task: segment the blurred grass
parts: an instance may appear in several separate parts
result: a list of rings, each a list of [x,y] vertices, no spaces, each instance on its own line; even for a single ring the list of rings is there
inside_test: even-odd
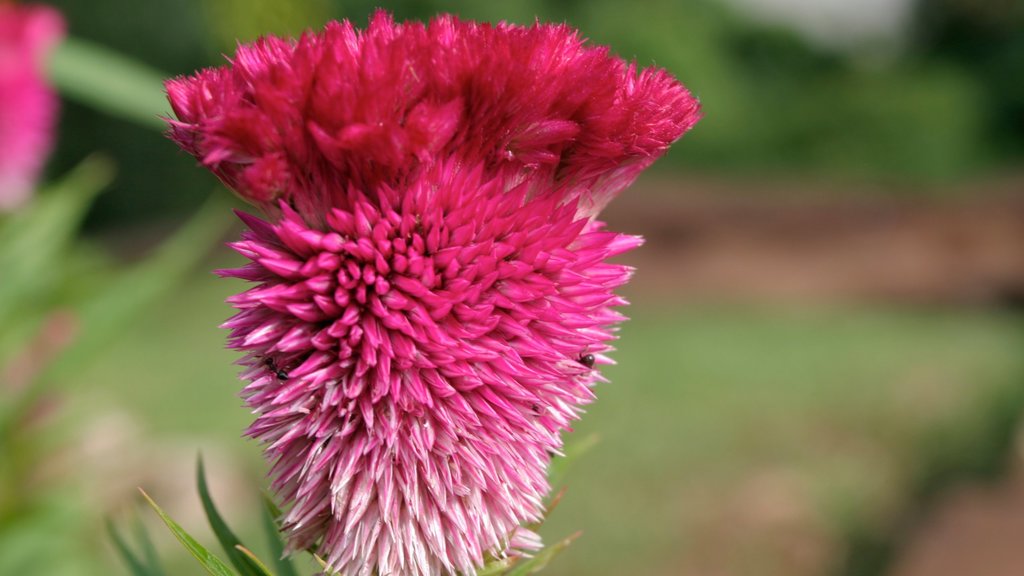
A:
[[[884,533],[917,495],[919,468],[935,453],[926,451],[923,442],[955,439],[984,424],[991,400],[1019,387],[1024,377],[1019,353],[1024,342],[1018,320],[994,313],[888,309],[795,311],[744,309],[660,310],[640,305],[633,308],[634,319],[624,327],[616,366],[606,371],[612,383],[599,390],[599,400],[576,429],[580,436],[597,431],[604,440],[573,469],[569,492],[548,527],[548,537],[582,527],[584,534],[572,551],[556,561],[554,574],[687,574],[718,573],[759,575],[839,572],[846,536],[867,526]],[[947,460],[968,459],[984,437],[974,434],[952,444],[964,453],[945,456]],[[957,429],[943,438],[935,431]]]
[[[620,364],[605,370],[612,382],[599,388],[599,399],[580,423],[576,435],[600,434],[601,442],[576,463],[568,478],[569,493],[544,530],[549,542],[582,528],[585,535],[551,566],[550,574],[684,574],[728,567],[729,573],[762,575],[808,573],[813,569],[839,570],[847,536],[867,526],[876,532],[891,529],[922,486],[921,469],[939,453],[954,467],[989,439],[971,431],[984,427],[991,405],[1024,379],[1019,351],[1024,343],[1020,319],[996,312],[882,308],[805,310],[667,307],[637,299],[614,357]],[[242,286],[205,274],[196,277],[164,306],[145,315],[113,351],[80,376],[75,402],[85,413],[120,405],[138,414],[147,437],[205,436],[255,462],[256,447],[238,437],[250,418],[237,396],[235,353],[224,349],[225,332],[216,326],[231,313],[222,300]],[[179,481],[191,489],[191,470],[181,469]],[[228,513],[228,520],[238,527],[255,523]]]
[[[157,435],[184,433],[216,436],[227,439],[237,438],[250,419],[238,396],[237,367],[232,363],[240,357],[225,348],[226,333],[217,326],[230,315],[231,309],[223,302],[229,295],[241,289],[242,283],[215,278],[209,271],[193,278],[162,306],[139,318],[131,331],[123,335],[119,344],[103,357],[99,358],[80,377],[76,391],[83,394],[79,405],[96,409],[119,405],[133,409],[144,418],[147,431]],[[192,470],[186,470],[185,481],[191,483]]]

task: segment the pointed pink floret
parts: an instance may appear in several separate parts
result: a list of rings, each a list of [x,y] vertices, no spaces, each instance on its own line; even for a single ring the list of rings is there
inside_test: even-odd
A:
[[[662,70],[640,69],[587,44],[566,26],[481,25],[442,15],[427,25],[394,22],[381,12],[362,33],[344,21],[293,42],[270,37],[239,49],[230,66],[170,81],[167,88],[176,115],[170,135],[243,197],[264,210],[267,220],[240,213],[248,229],[234,247],[250,264],[220,273],[250,281],[256,286],[229,300],[240,311],[226,323],[232,347],[245,352],[244,397],[257,416],[247,434],[265,443],[276,491],[288,508],[283,522],[293,551],[316,545],[333,570],[352,576],[473,574],[486,557],[540,544],[522,525],[541,518],[550,458],[561,450],[561,435],[590,400],[624,303],[614,292],[630,276],[630,268],[605,261],[640,244],[640,238],[605,231],[595,214],[698,120],[698,104],[684,87]]]
[[[39,6],[19,6],[0,2],[0,212],[12,210],[28,199],[52,145],[58,102],[56,96],[44,78],[44,59],[48,52],[62,38],[64,27],[61,15],[51,8]]]

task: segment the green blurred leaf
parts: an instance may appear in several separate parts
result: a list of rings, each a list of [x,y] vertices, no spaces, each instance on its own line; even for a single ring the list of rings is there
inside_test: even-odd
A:
[[[274,502],[272,498],[269,494],[263,493],[263,500],[268,522],[268,530],[270,530],[270,537],[277,542],[271,542],[271,546],[272,552],[277,554],[281,561],[278,565],[278,569],[282,572],[282,576],[287,576],[296,575],[296,570],[288,558],[284,557],[281,542],[280,526],[278,520],[283,514]],[[315,544],[304,550],[320,567],[326,570],[326,562],[317,553],[317,545]]]
[[[136,555],[123,537],[116,528],[111,520],[107,518],[106,527],[109,535],[121,557],[128,566],[133,576],[163,576],[163,572],[159,568],[159,564],[152,564],[147,557],[146,561],[141,557]]]
[[[593,433],[567,444],[563,451],[564,456],[553,458],[550,464],[549,471],[549,481],[552,487],[558,487],[563,483],[568,471],[577,459],[592,449],[599,442],[599,434]]]
[[[281,576],[299,576],[293,564],[284,554],[284,548],[276,519],[280,516],[280,511],[272,501],[268,497],[264,496],[263,498],[265,505],[261,516],[267,533],[268,547],[276,569]]]
[[[195,266],[208,254],[211,247],[226,231],[232,220],[225,217],[227,204],[218,195],[208,202],[184,225],[142,262],[122,273],[95,297],[83,303],[77,311],[81,337],[42,375],[45,381],[63,381],[73,376],[85,362],[94,357],[99,349],[115,339],[140,312],[153,305],[180,283]]]
[[[144,524],[139,517],[135,517],[135,525],[136,539],[141,548],[146,565],[148,566],[153,576],[165,576],[165,573],[160,564],[155,547]]]
[[[184,547],[188,550],[191,555],[197,559],[207,572],[213,576],[236,576],[224,562],[205,548],[164,512],[146,492],[140,489],[143,496],[165,524]]]
[[[330,0],[303,0],[299,2],[282,2],[278,0],[207,0],[199,4],[206,22],[216,43],[218,52],[223,51],[232,52],[239,42],[250,42],[261,36],[271,34],[281,36],[299,36],[305,29],[321,27],[325,21],[329,20],[333,12]]]
[[[276,504],[273,499],[268,493],[264,492],[262,495],[262,499],[265,511],[267,512],[276,525],[278,520],[282,515],[282,511]]]
[[[87,520],[90,508],[69,493],[54,490],[41,497],[33,498],[31,493],[23,495],[35,501],[14,516],[0,519],[0,576],[93,576],[106,573],[89,553],[96,544],[84,536],[93,524]]]
[[[512,569],[505,573],[505,576],[526,576],[538,573],[548,565],[552,559],[566,549],[581,533],[577,532],[569,537],[543,549],[532,557],[516,564]]]
[[[113,163],[105,157],[94,155],[85,159],[61,180],[36,196],[26,209],[3,221],[0,227],[0,269],[3,273],[0,289],[0,357],[0,366],[5,364],[9,355],[16,352],[38,328],[57,289],[67,278],[63,259],[94,197],[113,179]],[[18,394],[7,394],[0,398],[0,437],[8,437],[9,430],[39,394],[31,388]]]
[[[210,495],[208,485],[206,480],[204,463],[201,457],[197,460],[197,469],[196,478],[198,489],[202,504],[210,525],[219,542],[226,553],[231,563],[239,572],[243,576],[260,576],[267,573],[267,570],[239,549],[242,545],[241,541],[232,531],[218,511]]]
[[[0,326],[8,326],[11,317],[27,306],[31,307],[53,291],[53,286],[62,276],[61,257],[69,246],[94,198],[113,178],[114,170],[112,162],[103,156],[89,156],[55,185],[41,192],[25,210],[4,221],[0,231],[0,268],[3,272],[3,280],[0,284]]]
[[[71,98],[115,116],[158,130],[166,130],[166,123],[159,117],[170,113],[163,89],[163,80],[167,75],[154,70],[145,65],[98,45],[75,38],[67,38],[54,52],[49,63],[49,71],[52,81],[62,93]]]
[[[566,492],[566,488],[562,487],[554,496],[549,496],[545,505],[544,516],[537,521],[526,525],[526,528],[532,531],[538,531],[547,520],[551,514],[558,506],[561,502]]]
[[[227,203],[216,195],[182,227],[142,262],[120,274],[96,296],[80,304],[75,311],[80,336],[54,361],[47,365],[31,388],[14,398],[5,398],[0,405],[0,435],[4,434],[17,419],[50,385],[72,379],[85,363],[95,357],[100,349],[114,340],[141,311],[154,304],[182,281],[198,262],[207,255],[211,246],[229,227],[231,220],[225,217]],[[0,307],[5,303],[4,295],[0,292]]]

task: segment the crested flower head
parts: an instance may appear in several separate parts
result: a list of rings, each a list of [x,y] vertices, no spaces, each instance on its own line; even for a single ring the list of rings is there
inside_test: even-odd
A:
[[[63,20],[55,10],[40,6],[21,6],[0,2],[0,212],[12,210],[28,198],[51,146],[57,109],[57,98],[44,79],[42,62],[50,49],[63,35]]]
[[[364,32],[343,21],[294,41],[269,37],[240,48],[229,66],[170,81],[167,86],[174,113],[170,136],[234,190],[265,213],[266,219],[240,214],[248,229],[233,247],[251,262],[223,273],[256,284],[229,301],[240,311],[227,323],[232,347],[245,352],[244,397],[257,416],[247,433],[265,443],[277,494],[289,506],[283,522],[293,551],[316,545],[334,570],[353,575],[474,573],[488,554],[504,554],[518,542],[536,542],[520,525],[541,518],[549,458],[560,451],[561,435],[589,401],[617,322],[624,318],[612,308],[624,303],[613,291],[628,279],[629,268],[605,260],[640,244],[640,238],[605,231],[596,213],[699,119],[697,100],[664,70],[638,68],[586,43],[566,25],[485,25],[442,16],[426,24],[396,22],[379,12]]]

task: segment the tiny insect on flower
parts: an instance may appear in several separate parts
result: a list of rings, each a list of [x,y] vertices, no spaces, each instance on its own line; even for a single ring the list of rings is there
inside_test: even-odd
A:
[[[273,358],[268,357],[263,359],[264,364],[276,378],[283,381],[288,379],[289,377],[288,373],[284,370],[278,368],[276,363]]]
[[[246,353],[243,396],[257,417],[246,433],[264,443],[276,492],[287,508],[283,525],[292,551],[316,546],[331,568],[345,574],[473,575],[488,553],[497,557],[523,542],[538,543],[520,527],[542,517],[550,454],[561,451],[561,434],[593,398],[596,357],[609,351],[624,300],[613,292],[630,277],[630,267],[605,261],[642,243],[638,237],[606,231],[597,213],[700,118],[698,101],[664,70],[639,68],[585,42],[567,25],[487,25],[441,15],[427,24],[398,22],[379,12],[364,32],[343,21],[293,40],[269,37],[239,48],[230,65],[167,82],[174,118],[169,136],[266,217],[238,214],[248,228],[233,246],[250,263],[220,274],[252,282],[254,287],[229,299],[239,312],[226,323],[231,347]]]

